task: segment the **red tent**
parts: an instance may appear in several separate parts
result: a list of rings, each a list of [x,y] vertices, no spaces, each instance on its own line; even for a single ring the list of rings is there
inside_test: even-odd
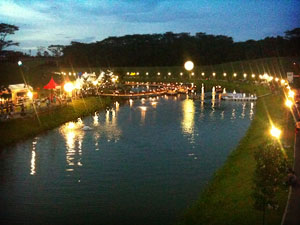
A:
[[[57,85],[58,86],[58,84],[56,84],[54,80],[53,81],[53,77],[51,77],[51,79],[48,84],[44,86],[44,89],[55,89]]]

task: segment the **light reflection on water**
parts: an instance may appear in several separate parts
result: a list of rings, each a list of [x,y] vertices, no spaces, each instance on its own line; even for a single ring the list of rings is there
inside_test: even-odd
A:
[[[0,188],[4,196],[11,196],[4,201],[10,201],[10,205],[26,205],[18,208],[6,208],[4,214],[12,221],[25,215],[29,217],[30,221],[38,221],[37,218],[45,222],[53,221],[53,224],[63,224],[64,218],[70,218],[71,222],[83,221],[82,223],[97,224],[98,220],[106,223],[119,224],[110,221],[120,220],[137,221],[142,225],[145,220],[152,224],[169,224],[193,201],[197,198],[199,192],[209,180],[216,169],[223,164],[227,156],[244,134],[254,115],[255,103],[245,102],[221,102],[217,99],[201,101],[192,100],[185,96],[172,97],[167,96],[142,100],[132,100],[121,106],[115,103],[111,109],[77,121],[67,123],[57,129],[21,144],[18,148],[8,149],[11,154],[0,158],[1,174],[7,180]],[[41,203],[40,196],[43,196],[43,210],[38,209]],[[60,210],[60,219],[56,220],[57,210]],[[14,179],[9,179],[12,170],[15,175]],[[91,222],[84,221],[87,217],[94,218]],[[92,130],[82,130],[86,126],[90,126]],[[55,202],[59,203],[54,210],[53,206]],[[53,140],[57,140],[57,146],[53,145]],[[34,211],[30,205],[35,206]]]
[[[59,129],[61,133],[65,139],[66,143],[66,162],[67,164],[66,171],[71,172],[78,166],[82,166],[82,161],[81,163],[82,155],[82,144],[84,136],[85,133],[82,131],[83,123],[81,119],[79,117],[78,122],[69,122],[64,125]]]

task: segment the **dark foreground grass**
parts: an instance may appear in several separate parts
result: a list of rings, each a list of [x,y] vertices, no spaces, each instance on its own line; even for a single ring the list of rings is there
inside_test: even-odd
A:
[[[90,115],[90,114],[103,109],[110,104],[110,98],[89,97],[83,99],[73,100],[73,102],[67,105],[44,112],[39,113],[38,116],[27,117],[18,119],[11,120],[6,122],[0,122],[0,135],[1,139],[0,144],[0,149],[4,148],[5,146],[13,144],[21,140],[25,140],[26,138],[31,137],[40,133],[54,128],[68,121],[75,120],[79,117]]]
[[[287,116],[283,103],[283,95],[271,95],[260,99],[257,103],[255,117],[250,127],[246,134],[237,147],[228,158],[224,166],[216,172],[212,180],[201,194],[199,200],[191,207],[187,211],[179,224],[188,224],[192,225],[199,224],[207,224],[211,225],[215,224],[222,225],[251,225],[262,224],[262,212],[255,210],[253,206],[253,200],[251,196],[254,187],[253,178],[256,163],[254,157],[255,150],[265,142],[269,135],[269,130],[270,126],[269,117],[278,126],[282,129],[286,128]],[[281,220],[287,200],[288,193],[286,189],[278,192],[276,198],[279,202],[279,208],[275,210],[268,209],[266,213],[266,224],[280,224]],[[288,139],[290,146],[293,146],[293,131],[291,119],[289,123],[289,128]],[[292,161],[292,157],[293,147],[285,149],[290,162]]]

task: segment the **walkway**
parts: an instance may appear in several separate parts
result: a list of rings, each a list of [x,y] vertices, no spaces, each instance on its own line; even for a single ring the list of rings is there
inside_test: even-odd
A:
[[[300,223],[300,181],[297,182],[299,183],[295,186],[293,188],[292,186],[290,191],[286,209],[284,216],[283,215],[282,225],[299,225]],[[300,174],[300,134],[299,132],[296,136],[295,140],[294,159],[294,169],[295,173],[299,180]]]

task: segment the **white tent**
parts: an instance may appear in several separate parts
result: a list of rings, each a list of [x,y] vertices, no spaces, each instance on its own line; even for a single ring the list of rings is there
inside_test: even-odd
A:
[[[12,101],[16,103],[17,103],[17,97],[20,96],[26,96],[24,97],[28,96],[25,94],[29,91],[31,91],[34,89],[29,85],[27,85],[23,83],[21,84],[17,84],[9,85],[8,87],[11,91],[12,97]]]

